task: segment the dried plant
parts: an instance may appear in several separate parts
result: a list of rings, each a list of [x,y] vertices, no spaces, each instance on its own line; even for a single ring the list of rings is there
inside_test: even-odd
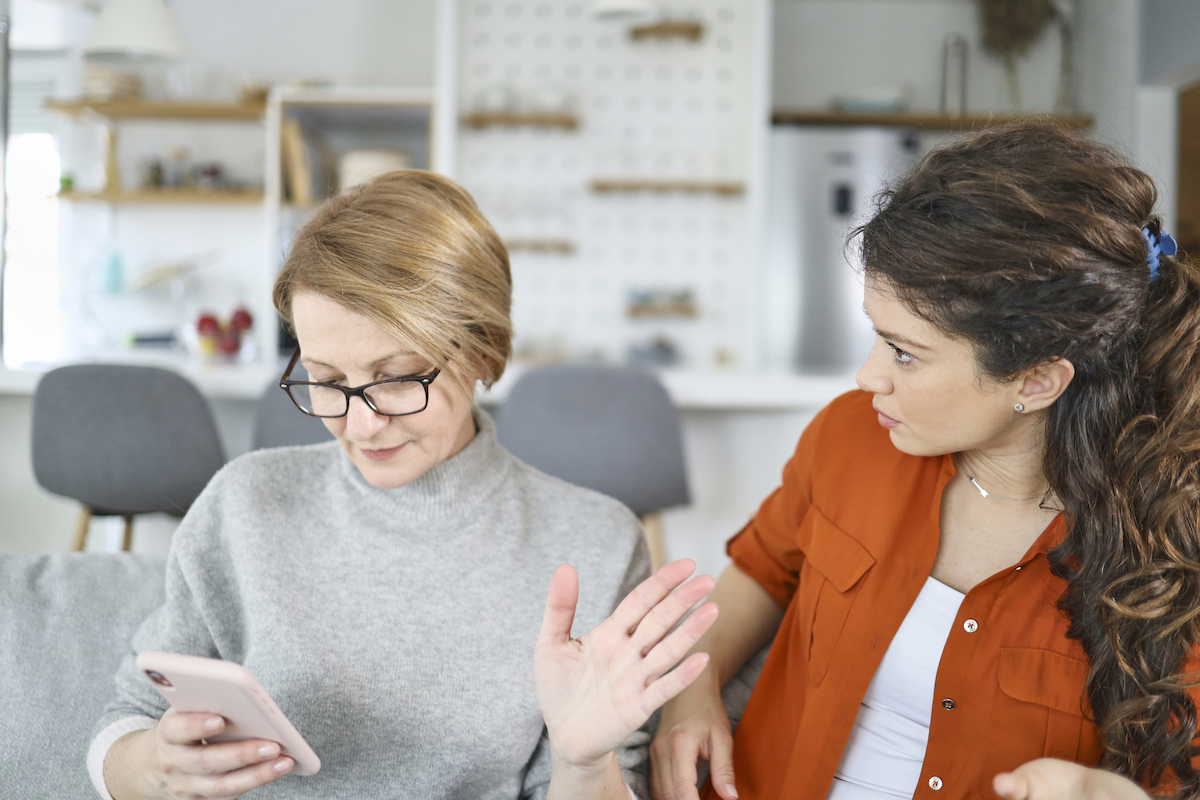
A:
[[[982,44],[984,51],[1003,59],[1006,70],[1010,100],[1014,110],[1020,107],[1019,84],[1017,78],[1016,62],[1042,34],[1048,24],[1058,16],[1053,0],[978,0],[983,34]]]
[[[1050,0],[979,0],[983,34],[983,49],[996,57],[1004,57],[1010,54],[1017,56],[1023,55],[1042,34],[1046,26],[1055,16],[1055,9]]]

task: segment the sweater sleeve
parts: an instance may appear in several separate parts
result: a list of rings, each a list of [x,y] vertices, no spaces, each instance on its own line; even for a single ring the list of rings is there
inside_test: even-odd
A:
[[[636,800],[649,800],[648,775],[649,764],[648,749],[657,725],[658,717],[657,711],[617,749],[616,755],[626,782]],[[633,556],[620,589],[612,605],[612,611],[634,589],[650,575],[650,560],[648,547],[644,534],[639,530]]]
[[[650,800],[647,777],[648,763],[648,748],[658,716],[654,714],[643,726],[629,736],[615,752],[625,781],[633,800]],[[543,728],[542,736],[526,770],[521,796],[522,800],[546,800],[552,769],[548,732]],[[638,585],[650,575],[650,559],[645,537],[639,525],[630,559],[610,607],[609,614]]]
[[[795,534],[812,501],[812,482],[817,444],[829,412],[827,407],[815,416],[801,436],[795,452],[783,470],[782,484],[767,497],[752,520],[727,543],[727,552],[737,567],[757,581],[781,607],[787,607],[797,588],[803,556],[795,541]]]
[[[107,800],[108,792],[101,791],[103,763],[112,744],[120,737],[135,730],[154,727],[170,705],[135,667],[137,653],[150,650],[214,657],[219,657],[204,610],[200,606],[193,588],[196,577],[189,552],[212,551],[210,538],[217,528],[216,515],[212,502],[204,502],[211,486],[195,503],[174,534],[165,576],[165,602],[142,622],[136,631],[115,676],[115,694],[95,726],[88,754],[89,773],[98,792]]]

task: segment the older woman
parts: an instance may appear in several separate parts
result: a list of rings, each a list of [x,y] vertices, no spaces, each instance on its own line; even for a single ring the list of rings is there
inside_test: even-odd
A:
[[[1134,798],[1153,793],[1195,798],[1200,786],[1194,758],[1200,555],[1200,272],[1178,259],[1154,212],[1155,189],[1149,178],[1092,140],[1053,127],[1031,125],[980,133],[934,151],[882,197],[878,214],[861,229],[866,278],[865,309],[877,332],[876,345],[856,378],[861,391],[841,397],[819,413],[803,435],[778,489],[728,547],[733,561],[713,593],[723,615],[695,648],[710,653],[712,668],[666,707],[651,752],[655,798],[695,798],[696,757],[709,758],[712,777],[704,798],[874,800],[897,797]],[[774,634],[774,643],[734,737],[718,696],[721,683]]]
[[[220,715],[171,711],[127,657],[117,676],[117,692],[89,752],[89,770],[101,796],[119,798],[285,797],[290,798],[421,798],[630,797],[627,782],[640,792],[646,735],[631,736],[651,712],[704,669],[703,655],[662,678],[716,615],[712,606],[668,636],[672,625],[713,586],[710,578],[696,578],[671,595],[694,565],[676,561],[621,602],[647,573],[647,555],[636,519],[615,501],[548,477],[517,461],[498,445],[491,420],[471,402],[475,383],[499,379],[510,353],[510,277],[506,250],[465,191],[447,179],[417,170],[389,174],[331,200],[300,230],[275,285],[275,306],[295,331],[300,346],[281,382],[301,411],[322,418],[337,443],[262,451],[235,460],[215,477],[178,527],[169,556],[166,603],[137,631],[132,647],[220,658],[246,665],[323,760],[313,777],[286,776],[295,764],[271,741],[208,743],[227,724]],[[298,361],[308,370],[307,381],[291,375]],[[572,640],[572,621],[592,633]]]

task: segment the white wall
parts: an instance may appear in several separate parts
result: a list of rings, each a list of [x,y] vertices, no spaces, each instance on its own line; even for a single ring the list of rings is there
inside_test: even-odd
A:
[[[251,79],[284,82],[295,79],[321,79],[352,86],[432,86],[435,0],[210,0],[173,0],[171,7],[191,51],[190,59],[199,69],[216,68],[242,74]]]
[[[1085,0],[1078,4],[1079,16],[1077,56],[1078,96],[1080,109],[1094,116],[1096,133],[1132,154],[1137,148],[1135,88],[1138,74],[1139,20],[1137,0]]]
[[[939,110],[943,46],[947,34],[961,34],[968,40],[968,111],[1009,111],[1003,64],[982,52],[975,0],[777,0],[775,14],[774,72],[773,99],[776,107],[827,108],[835,96],[862,88],[903,83],[912,89],[912,109]],[[1044,111],[1052,110],[1056,93],[1060,49],[1057,30],[1051,26],[1019,65],[1023,108]]]
[[[175,0],[171,3],[192,50],[193,76],[200,83],[214,67],[228,75],[253,79],[323,78],[354,85],[431,85],[436,0]],[[775,24],[773,101],[777,106],[824,107],[837,93],[901,80],[913,86],[915,108],[937,108],[942,42],[947,33],[963,33],[971,43],[968,104],[973,111],[1007,109],[1002,66],[980,53],[974,0],[777,0]],[[695,503],[666,515],[668,545],[674,555],[695,555],[706,570],[720,568],[723,540],[741,526],[774,484],[809,415],[798,413],[723,414],[690,411],[685,417]],[[1170,138],[1149,122],[1142,125],[1142,144],[1138,144],[1139,115],[1152,121],[1165,115],[1163,96],[1139,95],[1136,88],[1138,25],[1136,0],[1084,0],[1078,43],[1080,110],[1098,115],[1100,132],[1169,174]],[[0,394],[0,551],[62,550],[69,543],[77,509],[73,503],[49,495],[36,486],[28,461],[29,397]],[[1052,106],[1057,81],[1058,41],[1052,29],[1021,65],[1025,105],[1044,111]],[[229,456],[247,448],[253,404],[237,400],[213,404]],[[156,548],[164,543],[169,521],[149,522],[138,546]]]
[[[1138,86],[1135,92],[1135,142],[1132,153],[1134,162],[1153,178],[1159,190],[1157,209],[1163,220],[1164,229],[1169,232],[1175,230],[1178,177],[1178,90],[1172,87],[1150,86]]]
[[[1197,37],[1200,33],[1200,4],[1192,0],[1141,0],[1142,22],[1140,29],[1140,83],[1180,86],[1200,79],[1200,50],[1197,46]]]
[[[1135,93],[1136,143],[1135,159],[1156,179],[1161,191],[1159,207],[1167,230],[1175,230],[1178,160],[1178,96],[1180,90],[1200,80],[1200,49],[1196,44],[1200,37],[1200,4],[1192,0],[1141,0],[1139,26],[1139,85]]]

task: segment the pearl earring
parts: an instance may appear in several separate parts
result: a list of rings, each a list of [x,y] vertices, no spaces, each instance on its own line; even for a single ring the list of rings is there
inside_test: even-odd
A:
[[[1025,409],[1024,405],[1019,402],[1014,405],[1015,412],[1022,413]]]

